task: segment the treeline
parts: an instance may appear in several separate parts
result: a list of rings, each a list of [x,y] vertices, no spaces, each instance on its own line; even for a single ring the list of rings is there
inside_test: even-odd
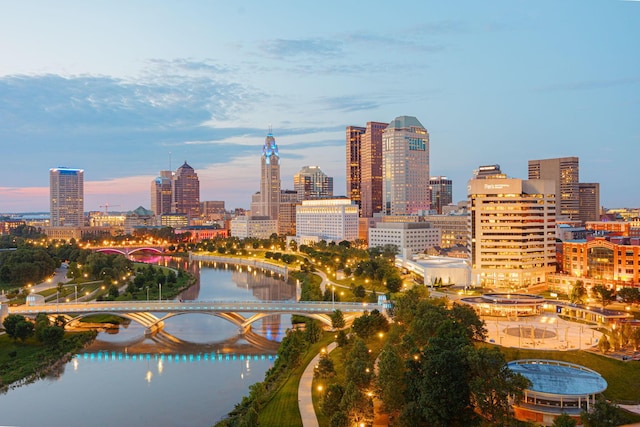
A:
[[[163,299],[173,298],[180,289],[179,281],[186,282],[186,273],[182,270],[178,270],[178,274],[171,270],[165,268],[157,267],[150,264],[137,268],[134,279],[128,285],[124,294],[117,299],[128,300],[144,300],[148,297],[150,299],[157,300],[160,296],[161,290]]]

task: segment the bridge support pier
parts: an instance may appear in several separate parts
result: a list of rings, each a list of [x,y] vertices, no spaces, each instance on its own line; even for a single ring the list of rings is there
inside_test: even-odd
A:
[[[145,328],[144,333],[145,336],[150,336],[162,330],[164,326],[164,322],[160,322]]]

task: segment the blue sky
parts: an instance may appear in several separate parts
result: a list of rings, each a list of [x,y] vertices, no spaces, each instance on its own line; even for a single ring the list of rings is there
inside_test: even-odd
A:
[[[0,143],[3,151],[0,172],[0,212],[48,211],[48,169],[63,166],[85,169],[85,210],[97,210],[107,202],[117,211],[150,206],[149,185],[160,170],[187,162],[196,169],[201,181],[201,200],[226,200],[228,208],[249,206],[251,194],[259,189],[259,168],[262,143],[270,125],[280,149],[283,187],[292,188],[292,175],[305,165],[317,165],[334,178],[334,194],[345,194],[345,127],[373,121],[387,122],[402,114],[416,116],[431,134],[431,175],[445,175],[454,180],[454,201],[466,198],[466,182],[477,165],[498,163],[509,176],[527,178],[527,160],[578,155],[581,182],[601,182],[601,203],[608,207],[639,207],[640,147],[640,1],[608,0],[473,0],[390,2],[196,1],[29,1],[0,3]]]

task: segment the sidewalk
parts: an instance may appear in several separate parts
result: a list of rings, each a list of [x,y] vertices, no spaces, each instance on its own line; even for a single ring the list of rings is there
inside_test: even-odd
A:
[[[307,366],[300,379],[298,391],[299,407],[303,427],[319,427],[319,425],[313,405],[312,394],[312,383],[314,375],[314,367],[318,364],[320,357],[319,353]],[[327,346],[327,353],[330,353],[338,344],[334,342]]]

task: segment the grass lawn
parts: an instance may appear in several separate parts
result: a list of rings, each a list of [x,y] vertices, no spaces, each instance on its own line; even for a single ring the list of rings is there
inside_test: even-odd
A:
[[[300,378],[306,367],[310,362],[320,351],[324,347],[325,347],[334,340],[334,333],[325,333],[319,342],[310,347],[309,351],[307,351],[300,366],[295,369],[270,401],[261,410],[259,416],[259,424],[264,426],[295,427],[301,426],[302,422],[299,410],[298,401],[298,389]]]
[[[548,359],[564,361],[584,366],[601,374],[608,384],[607,390],[603,393],[606,398],[616,402],[640,402],[640,361],[623,361],[584,351],[553,351],[520,349],[503,347],[501,350],[507,361],[522,359]]]

